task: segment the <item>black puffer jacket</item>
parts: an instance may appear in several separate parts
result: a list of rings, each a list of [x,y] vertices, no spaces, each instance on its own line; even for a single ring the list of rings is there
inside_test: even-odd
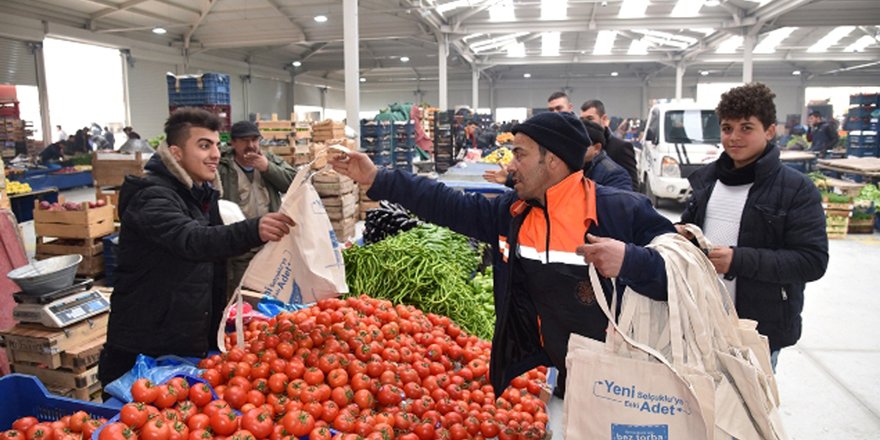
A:
[[[638,174],[637,169],[637,164],[635,156],[635,150],[633,144],[617,137],[612,134],[608,127],[605,127],[605,137],[608,143],[603,148],[610,158],[624,169],[630,177],[633,189],[639,188]]]
[[[819,279],[824,275],[828,262],[828,244],[825,226],[825,218],[818,190],[806,176],[782,164],[779,159],[779,150],[775,145],[757,161],[754,184],[750,190],[743,210],[738,238],[728,276],[736,277],[736,309],[740,317],[758,321],[758,332],[769,337],[771,351],[795,344],[801,336],[805,283]],[[718,177],[715,165],[701,167],[689,177],[693,193],[682,216],[682,222],[704,226],[707,204]]]
[[[216,343],[216,334],[225,303],[225,259],[242,253],[262,243],[258,232],[259,219],[252,219],[226,226],[222,225],[218,209],[219,192],[207,186],[194,187],[192,181],[170,155],[167,147],[162,146],[146,165],[147,175],[142,178],[127,176],[120,192],[119,212],[121,225],[115,288],[111,300],[111,310],[106,345],[116,349],[155,356],[167,354],[203,357]],[[213,186],[219,188],[219,181]]]

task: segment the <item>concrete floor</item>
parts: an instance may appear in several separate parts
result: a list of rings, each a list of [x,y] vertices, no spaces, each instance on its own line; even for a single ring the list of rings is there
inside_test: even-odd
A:
[[[830,240],[830,264],[822,280],[807,284],[803,336],[797,345],[782,350],[777,369],[777,378],[781,399],[782,417],[791,440],[848,439],[880,439],[880,341],[877,324],[880,313],[880,298],[877,294],[880,279],[880,250],[880,234],[852,235],[842,240]],[[65,199],[71,201],[94,201],[94,189],[82,188],[64,192]],[[22,227],[29,256],[34,254],[33,222],[24,222]],[[666,202],[659,211],[672,220],[678,220],[683,206]],[[550,408],[553,421],[561,424],[561,405],[554,405]]]

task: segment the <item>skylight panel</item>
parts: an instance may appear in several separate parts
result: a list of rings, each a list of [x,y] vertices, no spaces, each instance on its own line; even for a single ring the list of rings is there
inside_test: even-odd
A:
[[[490,21],[494,22],[515,21],[516,19],[514,9],[513,0],[503,0],[489,8]]]
[[[694,17],[699,16],[699,12],[705,3],[705,0],[678,0],[670,15],[672,17]]]
[[[505,47],[511,43],[515,43],[517,38],[528,34],[525,32],[505,35],[485,40],[478,41],[470,44],[470,48],[476,53],[483,52],[498,48]]]
[[[472,0],[455,0],[442,4],[441,4],[436,7],[436,11],[441,14],[451,11],[458,8],[472,6]]]
[[[567,0],[541,0],[541,20],[562,20],[567,18]]]
[[[613,45],[618,33],[617,31],[603,30],[598,33],[596,41],[593,52],[594,55],[609,55],[612,53]]]
[[[838,43],[843,38],[850,34],[855,28],[854,26],[841,26],[834,29],[813,45],[807,49],[807,52],[814,53],[818,53],[827,52],[830,47]]]
[[[776,47],[787,38],[798,28],[795,27],[785,27],[774,30],[768,33],[754,49],[752,53],[769,54],[775,53]]]
[[[525,44],[521,42],[514,42],[506,46],[507,56],[513,58],[522,58],[526,56],[525,48]]]
[[[637,40],[632,40],[629,48],[627,52],[628,55],[648,55],[648,49],[650,45],[642,39]]]
[[[541,56],[558,56],[560,47],[561,37],[561,32],[546,32],[542,34],[542,49]]]
[[[720,54],[730,54],[734,53],[743,45],[744,37],[740,36],[731,36],[720,44],[716,52]]]
[[[618,16],[620,18],[640,18],[645,17],[645,12],[649,3],[649,0],[623,0]]]
[[[865,50],[869,46],[876,43],[876,41],[872,36],[864,35],[855,42],[851,44],[844,49],[844,52],[861,52]]]

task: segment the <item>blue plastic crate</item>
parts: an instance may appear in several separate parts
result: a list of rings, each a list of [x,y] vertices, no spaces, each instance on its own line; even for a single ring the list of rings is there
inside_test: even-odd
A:
[[[50,394],[39,380],[32,376],[20,374],[10,374],[0,378],[0,422],[0,430],[4,431],[10,429],[12,424],[16,419],[26,416],[33,416],[42,421],[54,421],[81,410],[86,412],[94,418],[103,418],[110,419],[118,414],[118,410],[105,405],[71,399]]]
[[[230,88],[228,75],[211,73],[200,75],[191,75],[181,76],[167,75],[167,79],[169,102],[169,106],[212,105],[225,105],[230,103]]]
[[[875,105],[880,105],[880,94],[859,94],[855,95],[850,95],[850,105],[862,105],[866,106]]]
[[[877,146],[854,146],[852,145],[848,147],[846,152],[847,156],[864,157],[877,157]]]

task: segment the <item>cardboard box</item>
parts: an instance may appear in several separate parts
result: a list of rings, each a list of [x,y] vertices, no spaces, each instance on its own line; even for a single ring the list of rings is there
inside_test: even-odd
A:
[[[62,329],[52,329],[40,325],[20,323],[13,327],[5,330],[0,330],[3,346],[10,350],[26,352],[35,356],[39,354],[48,355],[60,354],[66,351],[74,351],[78,348],[97,338],[106,336],[109,312],[98,315]],[[51,356],[44,356],[43,359],[48,359],[52,363]]]

